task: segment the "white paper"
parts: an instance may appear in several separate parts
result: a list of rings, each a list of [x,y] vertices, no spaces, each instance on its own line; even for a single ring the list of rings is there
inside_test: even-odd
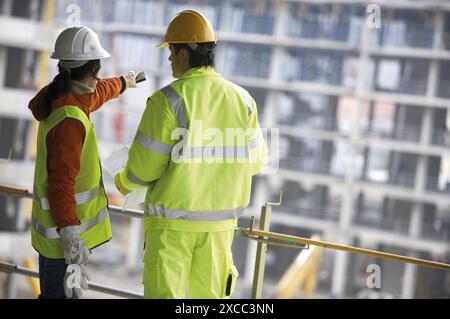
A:
[[[145,200],[146,195],[147,191],[147,188],[143,188],[141,189],[135,190],[130,193],[126,195],[126,200],[122,208],[122,212],[123,211],[129,207],[138,204],[143,203]]]
[[[108,158],[103,161],[102,162],[102,167],[106,174],[107,174],[113,177],[122,170],[125,166],[127,162],[128,158],[128,154],[129,148],[128,146],[124,146],[124,147],[117,151],[112,153]]]
[[[112,153],[109,157],[102,162],[102,167],[105,172],[109,175],[114,177],[118,173],[123,170],[126,165],[128,159],[128,155],[129,147],[125,146],[117,151]],[[124,205],[122,207],[122,212],[129,207],[137,204],[144,203],[145,199],[147,188],[143,188],[141,189],[135,190],[125,196],[126,198]]]

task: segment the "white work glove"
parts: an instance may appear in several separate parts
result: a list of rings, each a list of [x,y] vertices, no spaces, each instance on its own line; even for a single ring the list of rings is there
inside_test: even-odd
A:
[[[144,72],[140,70],[141,71],[129,71],[124,77],[126,84],[126,89],[131,88],[136,88],[137,84],[138,83],[139,83],[146,80],[145,74]]]
[[[68,265],[66,271],[64,282],[64,288],[66,296],[70,298],[75,294],[79,298],[82,294],[82,289],[87,290],[88,286],[87,282],[89,279],[87,274],[86,267],[91,252],[86,246],[86,242],[79,237],[81,233],[78,226],[67,226],[58,231],[61,237],[62,247],[66,264]]]
[[[124,76],[126,84],[126,89],[131,88],[136,88],[136,79],[137,73],[134,71],[130,71]]]

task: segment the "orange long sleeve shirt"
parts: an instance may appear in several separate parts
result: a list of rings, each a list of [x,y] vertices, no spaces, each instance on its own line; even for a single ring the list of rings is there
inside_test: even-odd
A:
[[[75,189],[75,179],[79,172],[80,168],[80,158],[85,136],[84,127],[80,121],[66,118],[49,132],[46,138],[47,154],[48,186],[48,197],[51,214],[56,225],[60,229],[69,225],[74,225],[81,224],[76,214]],[[98,81],[97,85],[93,93],[77,93],[73,91],[57,98],[52,105],[52,110],[65,105],[76,105],[85,112],[88,117],[93,112],[100,108],[104,103],[111,99],[116,98],[124,91],[124,80],[118,77]],[[30,102],[29,107],[32,111],[36,119],[40,120],[39,115],[35,110],[35,105],[40,104],[45,96],[46,86]]]

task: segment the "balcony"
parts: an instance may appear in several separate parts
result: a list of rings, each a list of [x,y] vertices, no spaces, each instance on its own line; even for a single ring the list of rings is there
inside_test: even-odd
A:
[[[403,21],[393,21],[391,22],[385,22],[379,32],[377,42],[380,47],[404,47],[427,48],[432,48],[434,34],[431,26],[425,27],[427,26],[410,23],[406,23]]]
[[[421,10],[410,10],[414,3],[425,2],[423,1],[409,1],[412,3],[403,3],[405,7],[394,12],[396,13],[391,15],[392,11],[386,11],[382,16],[381,28],[378,33],[380,46],[405,46],[414,47],[431,48],[433,43],[434,29],[434,23],[435,17],[431,9],[422,8]]]
[[[275,19],[272,8],[264,4],[257,6],[248,6],[245,1],[232,1],[224,7],[222,7],[218,18],[221,20],[221,31],[228,31],[240,33],[264,34],[269,35],[273,34],[274,29]]]
[[[450,98],[450,81],[440,80],[438,83],[438,91],[437,95],[440,97],[446,98]]]
[[[449,180],[444,178],[440,178],[436,176],[429,176],[427,177],[426,186],[426,190],[431,192],[435,192],[447,194],[450,194],[450,182]]]
[[[293,202],[289,203],[283,203],[283,211],[290,214],[300,216],[312,218],[329,221],[339,221],[339,208],[337,207],[314,206],[305,204],[297,205]]]
[[[356,39],[358,39],[358,34],[360,31],[360,24],[356,23],[351,23],[349,19],[343,20],[335,19],[334,22],[330,16],[326,16],[321,19],[320,20],[313,16],[305,16],[305,18],[301,20],[295,17],[291,16],[288,18],[287,25],[288,35],[294,37],[310,39],[323,39],[341,42],[345,42],[356,43]]]
[[[361,181],[367,181],[372,183],[381,184],[404,187],[408,188],[412,188],[414,187],[415,179],[415,174],[410,173],[406,173],[396,172],[393,175],[392,173],[389,177],[387,170],[385,170],[386,174],[383,176],[379,175],[375,175],[378,176],[376,177],[381,176],[380,178],[374,178],[375,176],[368,176],[361,178]]]
[[[287,51],[281,64],[281,79],[287,81],[299,81],[310,82],[340,86],[342,83],[342,74],[343,64],[346,57],[352,56],[338,52],[329,52],[322,50],[304,49],[300,50],[296,49],[291,49]]]
[[[447,148],[450,147],[450,131],[443,129],[435,129],[433,133],[432,134],[431,143],[434,145],[442,146]]]
[[[319,6],[312,5],[308,6],[301,6],[301,4],[290,4],[289,13],[286,24],[287,28],[287,32],[289,36],[307,39],[316,39],[329,40],[339,42],[346,42],[352,44],[359,44],[360,40],[361,32],[364,21],[363,14],[364,16],[363,7],[355,6],[341,5],[337,11],[332,5],[322,4]]]
[[[445,49],[448,50],[450,50],[450,33],[444,33],[443,36],[443,44],[445,45]]]
[[[344,175],[333,174],[331,171],[331,162],[327,161],[320,162],[320,161],[315,162],[310,159],[305,160],[305,158],[295,157],[284,158],[280,159],[280,168],[285,169],[296,171],[306,172],[307,173],[318,174],[337,177],[341,177]]]
[[[304,112],[298,113],[296,111],[294,115],[278,121],[283,125],[287,125],[299,128],[306,129],[313,129],[318,130],[331,131],[336,132],[338,129],[337,122],[336,118],[328,116],[317,114],[313,114],[309,112]]]
[[[412,142],[416,142],[420,141],[421,128],[417,126],[410,125],[406,125],[400,128],[394,128],[393,130],[383,129],[371,129],[367,128],[361,133],[369,137],[376,137],[396,140]]]
[[[271,58],[271,52],[270,47],[258,45],[234,44],[230,44],[219,47],[217,54],[218,58],[217,65],[218,63],[217,69],[220,70],[223,75],[228,76],[239,76],[257,78],[268,78],[269,74]]]
[[[427,87],[427,80],[425,79],[400,79],[398,82],[398,87],[394,90],[390,90],[378,88],[376,88],[375,92],[386,92],[403,94],[416,95],[425,95]]]
[[[426,223],[422,224],[421,235],[423,238],[435,240],[449,243],[450,241],[450,225],[447,224],[445,227],[441,221],[437,221],[434,223]]]
[[[364,216],[359,215],[355,217],[354,222],[355,225],[373,228],[380,230],[386,231],[390,231],[398,234],[407,235],[409,232],[409,221],[391,218],[382,218],[376,220],[364,217]]]

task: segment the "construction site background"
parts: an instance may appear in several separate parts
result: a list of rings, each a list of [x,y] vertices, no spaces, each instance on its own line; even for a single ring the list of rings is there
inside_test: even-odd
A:
[[[138,88],[110,102],[92,116],[102,160],[132,141],[148,96],[155,90],[173,81],[167,52],[155,47],[164,34],[166,25],[176,13],[184,9],[198,10],[208,17],[216,30],[219,41],[216,58],[216,71],[247,89],[257,102],[262,128],[280,128],[279,168],[276,174],[259,175],[254,179],[251,203],[238,225],[248,227],[251,216],[258,217],[262,203],[276,200],[280,189],[284,195],[283,203],[272,212],[271,231],[306,237],[316,234],[325,240],[450,263],[450,0],[408,0],[376,1],[381,11],[379,27],[368,27],[367,21],[371,2],[362,0],[316,1],[288,0],[194,0],[188,1],[76,0],[0,0],[0,159],[0,184],[10,184],[32,190],[37,126],[26,106],[36,92],[57,74],[56,61],[48,59],[57,35],[70,24],[82,23],[99,33],[101,43],[113,56],[103,61],[102,76],[119,75],[140,67],[148,77]],[[270,247],[267,252],[263,298],[450,298],[450,272],[323,249],[305,254],[290,248]],[[91,280],[142,293],[142,220],[112,214],[113,240],[95,250],[88,267]],[[36,268],[38,254],[32,249],[29,235],[31,200],[0,195],[0,260]],[[233,248],[235,263],[240,273],[234,298],[250,298],[256,243],[237,237]],[[36,298],[34,284],[27,277],[0,273],[0,298]],[[122,205],[123,200],[110,177],[105,176],[105,185],[111,204]],[[371,287],[367,284],[372,264],[380,267],[381,287]],[[112,298],[105,294],[87,291],[85,298]]]

